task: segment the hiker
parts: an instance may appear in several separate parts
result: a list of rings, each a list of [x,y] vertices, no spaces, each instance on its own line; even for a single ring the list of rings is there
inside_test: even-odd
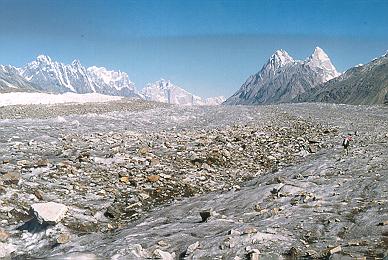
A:
[[[350,141],[352,141],[352,134],[348,134],[347,136],[343,137],[343,141],[342,146],[344,147],[346,154],[347,156],[348,154],[348,148],[350,144]]]

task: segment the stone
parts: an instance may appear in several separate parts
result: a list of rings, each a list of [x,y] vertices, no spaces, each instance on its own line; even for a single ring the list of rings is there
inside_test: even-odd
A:
[[[248,253],[247,258],[250,260],[259,260],[260,255],[260,251],[257,249],[252,249],[252,251]]]
[[[335,247],[334,247],[330,249],[329,249],[328,253],[331,255],[342,251],[342,250],[341,246],[337,246]]]
[[[168,247],[169,245],[166,241],[162,240],[161,240],[157,242],[157,246],[158,245],[162,247]]]
[[[206,222],[211,216],[212,215],[210,210],[203,210],[205,211],[201,211],[200,213],[201,219],[202,217],[202,222]]]
[[[306,256],[309,257],[314,258],[318,258],[319,256],[318,252],[317,252],[314,250],[307,250],[306,252]]]
[[[37,167],[46,167],[48,164],[50,162],[46,159],[41,159],[37,161],[36,164]]]
[[[10,257],[11,254],[16,251],[16,246],[13,246],[15,245],[0,242],[0,258],[3,258]]]
[[[231,229],[228,233],[229,235],[234,236],[240,236],[241,234],[241,232],[237,230],[233,229]]]
[[[194,243],[188,246],[188,247],[185,254],[187,255],[185,256],[191,255],[195,250],[199,248],[200,244],[198,240],[197,242]]]
[[[381,222],[377,225],[381,226],[385,226],[388,225],[388,220],[386,220]]]
[[[153,253],[155,257],[156,258],[164,260],[174,260],[175,258],[175,253],[172,253],[172,254],[168,252],[160,250],[161,249],[156,249]]]
[[[4,230],[0,229],[0,242],[4,242],[8,240],[7,239],[9,238],[9,233]]]
[[[243,230],[243,234],[250,234],[258,232],[257,231],[257,229],[253,227],[248,227]]]
[[[2,181],[4,185],[10,185],[15,184],[13,185],[18,185],[20,180],[20,173],[16,172],[10,172],[1,176],[0,179]]]
[[[50,225],[54,225],[61,221],[64,217],[68,210],[68,208],[66,205],[54,202],[48,202],[46,203],[38,203],[31,205],[31,209],[30,209],[32,214],[38,221],[41,224],[45,223]]]
[[[288,252],[287,254],[292,258],[296,258],[296,257],[300,256],[300,250],[299,250],[295,247],[291,247]]]
[[[139,154],[141,155],[145,155],[149,152],[149,148],[147,147],[143,147],[139,149]]]
[[[316,153],[318,150],[316,145],[312,145],[311,143],[308,147],[309,154],[310,153]]]
[[[69,242],[71,237],[70,236],[68,233],[62,233],[57,237],[56,242],[59,244],[64,244]]]
[[[34,193],[35,197],[40,200],[43,200],[43,192],[39,190],[35,190]]]
[[[123,176],[119,178],[120,182],[127,184],[129,181],[129,176]]]
[[[152,176],[148,176],[147,179],[149,182],[155,182],[159,181],[160,177],[159,175],[150,175]]]

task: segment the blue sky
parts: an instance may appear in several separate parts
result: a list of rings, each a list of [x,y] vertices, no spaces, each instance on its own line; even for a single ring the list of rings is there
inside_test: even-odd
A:
[[[175,83],[196,94],[204,96],[224,95],[229,96],[237,90],[249,75],[258,71],[274,51],[281,48],[287,50],[294,58],[303,59],[310,55],[315,47],[319,46],[326,51],[339,71],[343,71],[359,63],[366,63],[375,57],[384,54],[388,47],[388,1],[382,0],[356,1],[327,1],[301,0],[291,1],[197,0],[193,1],[173,0],[155,1],[50,0],[21,1],[17,0],[0,0],[0,64],[10,64],[20,66],[32,60],[39,54],[47,54],[56,60],[69,63],[77,57],[84,66],[96,65],[127,72],[138,88],[142,88],[146,83],[163,78],[170,79]]]

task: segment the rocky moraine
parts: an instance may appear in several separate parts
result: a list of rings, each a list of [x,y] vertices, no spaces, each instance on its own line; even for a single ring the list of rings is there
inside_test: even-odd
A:
[[[104,103],[80,104],[9,106],[0,108],[0,258],[26,259],[30,258],[67,259],[143,259],[147,258],[174,259],[255,259],[309,258],[358,259],[387,257],[388,241],[387,179],[388,169],[388,108],[383,106],[357,106],[318,104],[287,104],[252,107],[248,106],[180,107],[142,101],[124,100]],[[355,134],[348,155],[344,154],[341,146],[342,136],[350,133]]]

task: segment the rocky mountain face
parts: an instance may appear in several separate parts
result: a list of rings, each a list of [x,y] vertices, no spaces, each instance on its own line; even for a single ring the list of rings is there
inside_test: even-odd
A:
[[[202,98],[198,96],[194,95],[180,87],[175,85],[168,80],[162,79],[153,83],[146,84],[148,85],[140,91],[140,95],[146,100],[179,105],[218,105],[225,101],[225,98],[221,96],[220,97]]]
[[[119,71],[110,71],[103,67],[92,66],[87,69],[88,74],[97,89],[95,90],[99,93],[110,95],[129,96],[134,96],[135,90],[134,83],[130,81],[127,73]]]
[[[136,96],[134,84],[129,79],[126,73],[119,71],[110,71],[103,67],[94,67],[87,68],[81,65],[80,60],[75,60],[70,64],[65,64],[52,60],[49,56],[39,55],[35,60],[20,68],[9,66],[0,66],[1,80],[0,92],[21,91],[39,91],[57,93],[73,92],[82,94],[87,93],[98,93],[107,95],[122,96],[127,96],[131,97]]]
[[[324,102],[335,103],[358,104],[388,104],[388,54],[386,54],[381,57],[376,59],[365,65],[359,65],[348,70],[344,74],[317,87],[299,96],[294,100],[297,102]]]
[[[39,55],[36,59],[19,69],[21,75],[29,81],[38,85],[46,91],[63,93],[64,92],[87,93],[98,93],[119,96],[134,96],[135,94],[134,84],[129,79],[127,74],[122,72],[109,71],[104,68],[90,67],[88,69],[81,65],[80,60],[75,60],[70,64],[64,64],[53,60],[49,57],[44,55]]]
[[[19,75],[19,71],[15,68],[11,66],[8,66],[0,65],[0,92],[13,92],[22,91],[26,92],[29,91],[37,91],[41,90],[38,86],[31,83],[21,76]]]
[[[0,65],[0,92],[27,91],[38,91],[56,93],[72,92],[81,94],[88,93],[98,93],[106,95],[133,97],[140,97],[146,100],[179,105],[218,105],[226,100],[223,96],[204,98],[194,95],[164,79],[148,84],[144,89],[139,92],[136,91],[134,84],[129,78],[127,73],[119,71],[110,71],[103,67],[98,67],[94,66],[87,68],[81,65],[80,60],[75,60],[70,64],[65,64],[52,60],[49,56],[43,55],[39,55],[35,60],[27,64],[21,68]]]
[[[300,94],[310,90],[318,85],[336,77],[340,75],[336,70],[325,52],[321,48],[316,47],[312,55],[303,61],[295,60],[284,50],[279,50],[274,53],[259,72],[249,77],[241,87],[232,97],[228,98],[224,104],[231,105],[253,105],[290,102]]]

